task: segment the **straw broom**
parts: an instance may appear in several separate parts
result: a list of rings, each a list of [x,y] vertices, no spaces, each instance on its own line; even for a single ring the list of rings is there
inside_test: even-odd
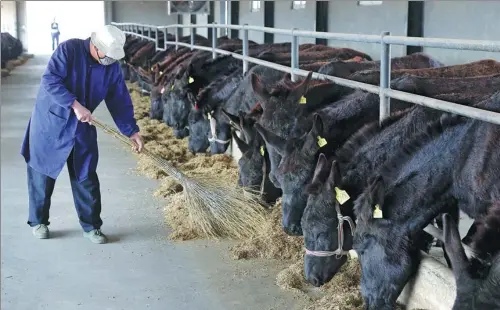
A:
[[[167,161],[143,147],[141,153],[155,163],[157,167],[163,170],[183,186],[186,205],[192,223],[207,237],[215,238],[224,237],[240,239],[252,237],[260,232],[266,220],[266,211],[260,203],[258,192],[250,192],[241,187],[226,182],[219,176],[206,176],[195,179],[190,178]],[[134,143],[115,129],[94,118],[90,123],[128,146],[132,147]]]

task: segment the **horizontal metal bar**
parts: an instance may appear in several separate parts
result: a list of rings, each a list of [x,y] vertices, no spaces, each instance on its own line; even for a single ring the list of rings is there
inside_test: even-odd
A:
[[[388,44],[405,45],[420,46],[440,48],[449,49],[453,49],[470,50],[481,51],[500,52],[500,41],[474,40],[451,39],[435,38],[419,38],[415,37],[395,36],[386,36],[383,38],[383,42]]]
[[[218,28],[240,30],[248,29],[247,30],[292,36],[292,34],[300,37],[319,38],[333,40],[370,43],[381,43],[403,45],[421,46],[450,49],[472,50],[481,51],[500,52],[500,41],[472,40],[437,38],[423,38],[399,36],[385,36],[382,42],[379,35],[369,35],[342,33],[320,32],[301,30],[282,29],[256,26],[245,26],[225,24],[198,24],[194,25],[172,24],[173,25],[159,26],[146,25],[149,27],[161,29],[172,28]],[[142,26],[142,24],[126,23],[114,23],[112,24],[120,26],[134,25],[138,25]]]
[[[387,89],[382,92],[389,96],[389,97],[409,102],[436,109],[476,119],[481,120],[500,125],[500,113],[485,110],[436,99],[408,93],[391,89]]]
[[[129,34],[133,36],[139,37],[143,39],[150,40],[148,41],[153,41],[153,42],[157,40],[152,38],[151,38],[147,36],[141,35],[133,32],[123,31],[125,34]]]
[[[112,22],[111,24],[117,26],[125,26],[136,25],[142,27],[152,28],[154,29],[160,27],[156,25],[145,24],[137,23],[116,23]]]

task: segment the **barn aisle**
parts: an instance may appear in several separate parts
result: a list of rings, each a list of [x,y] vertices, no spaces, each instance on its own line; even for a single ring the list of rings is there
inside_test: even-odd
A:
[[[157,182],[135,174],[133,170],[136,164],[133,156],[116,142],[99,131],[100,159],[98,169],[101,185],[103,205],[103,231],[110,239],[110,244],[96,245],[83,238],[74,207],[67,170],[63,171],[58,179],[52,201],[50,224],[51,240],[38,240],[33,237],[27,222],[28,203],[26,180],[26,165],[19,152],[21,143],[36,95],[40,77],[48,61],[48,57],[35,57],[23,66],[16,68],[9,77],[1,80],[1,243],[2,284],[1,309],[6,310],[43,309],[57,310],[88,309],[236,309],[302,309],[302,301],[292,294],[281,291],[275,284],[275,276],[282,267],[272,262],[234,262],[227,253],[228,243],[190,242],[174,243],[167,240],[168,230],[163,221],[163,202],[152,197]],[[96,112],[97,116],[110,124],[112,120],[103,102]]]

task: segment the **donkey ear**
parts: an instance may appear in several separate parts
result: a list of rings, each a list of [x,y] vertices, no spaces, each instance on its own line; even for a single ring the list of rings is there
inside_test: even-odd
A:
[[[324,127],[323,121],[321,117],[318,113],[315,113],[314,116],[313,125],[311,130],[311,134],[312,133],[316,135],[320,135],[323,133]]]
[[[257,140],[255,139],[254,139],[256,134],[254,129],[253,128],[252,124],[254,124],[253,120],[248,120],[245,116],[240,114],[239,119],[239,125],[241,128],[240,132],[241,131],[245,138],[249,143],[250,144],[252,140]]]
[[[186,69],[184,64],[180,64],[178,67],[178,68],[175,74],[175,78],[178,79],[182,78],[183,74],[185,73],[185,69]]]
[[[468,269],[469,263],[463,247],[461,243],[461,240],[458,229],[456,224],[450,215],[445,213],[443,216],[443,226],[444,236],[445,250],[449,257],[456,280],[460,279],[464,276],[468,276]]]
[[[235,128],[236,130],[241,131],[242,129],[240,123],[240,118],[227,112],[223,107],[221,110],[225,116],[229,119],[231,127]]]
[[[200,109],[197,101],[195,97],[191,92],[187,92],[187,96],[188,102],[192,105],[190,106],[196,110]],[[202,106],[202,110],[204,108],[206,108]]]
[[[251,80],[252,88],[255,93],[265,101],[270,97],[270,95],[259,77],[254,73],[252,73]]]
[[[273,147],[279,154],[283,156],[285,149],[286,144],[286,140],[263,128],[260,124],[256,123],[254,126],[257,131],[262,137],[266,143]]]
[[[285,73],[282,79],[282,80],[286,82],[290,82],[291,80],[291,74],[289,73]]]
[[[370,187],[370,196],[373,207],[378,204],[381,208],[383,206],[385,193],[385,184],[382,176],[378,175],[374,180],[371,186]]]
[[[329,162],[326,157],[323,153],[321,153],[318,158],[313,177],[313,182],[317,181],[323,183],[326,179],[328,175],[329,169]]]
[[[341,176],[340,169],[339,165],[337,161],[333,161],[331,166],[330,173],[328,178],[328,182],[332,187],[339,186],[341,182]]]
[[[237,132],[232,131],[231,134],[241,152],[241,153],[245,153],[250,149],[248,144],[247,144],[242,140],[240,139],[236,133]]]
[[[304,193],[308,195],[316,195],[320,192],[323,187],[324,181],[328,177],[329,167],[329,162],[326,157],[322,152],[318,158],[312,181],[305,188]]]
[[[327,144],[327,141],[322,137],[323,133],[323,123],[319,114],[315,114],[312,126],[308,133],[305,136],[305,140],[302,147],[302,152],[311,156],[314,156],[318,150],[322,147]]]
[[[293,92],[294,96],[299,98],[303,96],[307,93],[312,77],[313,72],[311,71],[304,80],[300,84],[296,86]]]

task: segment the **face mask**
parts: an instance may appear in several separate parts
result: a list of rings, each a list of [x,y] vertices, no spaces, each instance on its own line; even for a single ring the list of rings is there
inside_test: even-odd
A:
[[[99,60],[98,60],[100,64],[105,66],[113,64],[113,63],[117,61],[116,60],[112,58],[106,56],[102,58],[99,57]]]
[[[116,60],[107,56],[105,56],[101,58],[98,53],[98,49],[94,44],[98,58],[98,61],[100,64],[105,66],[113,64]]]

